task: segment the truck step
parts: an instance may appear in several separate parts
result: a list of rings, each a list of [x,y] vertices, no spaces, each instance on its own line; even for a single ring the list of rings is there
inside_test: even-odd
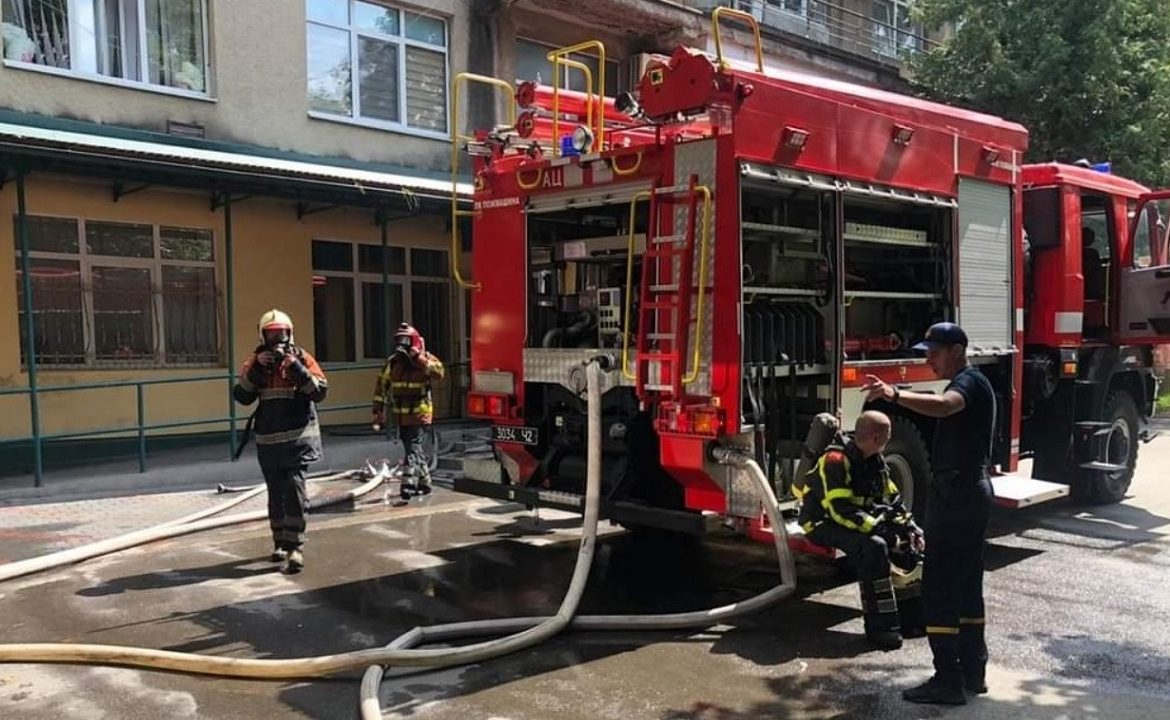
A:
[[[1098,461],[1079,464],[1080,468],[1085,469],[1109,473],[1120,472],[1127,470],[1129,466]]]
[[[996,504],[1002,507],[1017,509],[1068,496],[1069,485],[1015,475],[992,476],[991,481]]]
[[[1078,421],[1074,424],[1078,429],[1087,430],[1093,429],[1091,430],[1107,429],[1111,428],[1113,424],[1111,422],[1103,421]]]

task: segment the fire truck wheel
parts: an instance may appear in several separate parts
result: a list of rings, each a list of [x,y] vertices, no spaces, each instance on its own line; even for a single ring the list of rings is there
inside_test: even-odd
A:
[[[1129,393],[1124,391],[1114,391],[1107,397],[1103,419],[1113,425],[1103,441],[1106,462],[1126,466],[1125,470],[1111,473],[1081,469],[1071,487],[1071,494],[1074,501],[1089,504],[1108,504],[1120,502],[1124,499],[1132,481],[1138,450],[1139,416],[1135,401]]]
[[[891,440],[886,449],[884,455],[895,484],[899,487],[904,505],[910,509],[920,524],[924,522],[931,471],[929,456],[926,442],[915,424],[906,417],[893,417]]]

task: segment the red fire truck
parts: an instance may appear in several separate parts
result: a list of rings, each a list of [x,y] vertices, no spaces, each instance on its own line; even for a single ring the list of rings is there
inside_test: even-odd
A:
[[[471,216],[471,276],[456,278],[471,290],[471,416],[493,421],[493,453],[467,464],[455,487],[462,492],[573,511],[582,508],[586,431],[583,361],[606,355],[616,368],[603,387],[603,517],[625,524],[701,532],[714,520],[766,536],[758,499],[746,478],[710,458],[717,443],[750,449],[783,495],[790,486],[808,424],[817,413],[841,411],[847,428],[865,408],[860,388],[868,374],[917,391],[939,391],[944,385],[910,348],[933,321],[959,321],[970,335],[970,361],[990,378],[998,397],[994,487],[1001,505],[1020,507],[1067,495],[1102,503],[1120,500],[1128,488],[1157,390],[1150,351],[1170,335],[1170,276],[1163,219],[1170,216],[1170,200],[1097,168],[1061,164],[1021,165],[1028,138],[1025,127],[994,117],[830,79],[764,68],[757,40],[757,64],[749,67],[685,48],[650,61],[635,91],[609,101],[602,87],[579,94],[523,82],[515,91],[521,113],[511,124],[459,137],[474,157],[474,210],[452,212]],[[895,424],[887,458],[906,499],[921,514],[930,477],[932,421],[885,405]],[[556,70],[589,71],[569,54],[605,49],[592,42],[549,53]],[[1032,478],[1016,475],[1021,457],[1034,457]],[[484,81],[513,91],[507,82],[461,75],[458,83]]]

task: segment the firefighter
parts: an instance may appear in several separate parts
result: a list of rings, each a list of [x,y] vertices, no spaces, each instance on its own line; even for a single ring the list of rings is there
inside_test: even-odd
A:
[[[858,418],[852,440],[830,444],[806,475],[799,520],[808,539],[817,544],[840,549],[855,567],[860,583],[866,638],[875,648],[893,650],[903,646],[898,603],[891,577],[891,555],[905,555],[911,570],[918,563],[914,556],[922,550],[922,534],[902,505],[899,493],[882,455],[891,435],[891,420],[881,412],[867,411]]]
[[[942,394],[902,392],[871,375],[864,389],[868,401],[882,399],[913,412],[936,419],[931,457],[933,474],[926,523],[926,554],[923,587],[927,632],[934,660],[935,674],[924,684],[904,691],[903,698],[911,702],[960,705],[966,703],[965,689],[975,694],[986,693],[985,672],[987,653],[984,634],[983,563],[985,538],[993,497],[988,468],[996,417],[995,394],[987,377],[967,361],[968,335],[956,324],[943,322],[931,326],[916,350],[923,351],[934,373],[950,381]]]
[[[424,337],[411,325],[404,322],[398,328],[394,337],[395,347],[377,379],[373,396],[373,413],[375,426],[385,426],[387,407],[396,420],[399,437],[404,447],[402,496],[408,498],[412,492],[429,493],[431,484],[429,464],[423,449],[423,435],[433,421],[433,407],[431,393],[431,382],[444,377],[444,367],[440,359],[426,350]]]
[[[274,545],[270,560],[283,563],[282,573],[297,574],[304,566],[302,549],[306,527],[306,504],[305,473],[310,463],[320,460],[322,454],[316,404],[324,400],[327,392],[327,380],[316,360],[307,352],[294,344],[292,319],[280,310],[272,309],[262,315],[258,325],[261,343],[243,364],[233,390],[234,399],[247,406],[259,399],[258,408],[249,421],[244,443],[253,425],[258,459],[268,490],[268,514]]]

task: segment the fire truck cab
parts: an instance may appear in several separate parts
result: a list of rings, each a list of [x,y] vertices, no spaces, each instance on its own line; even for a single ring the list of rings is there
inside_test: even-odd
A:
[[[1034,457],[1034,475],[1067,481],[1075,499],[1092,502],[1117,502],[1124,497],[1132,478],[1139,441],[1151,438],[1148,423],[1157,394],[1157,380],[1152,370],[1154,345],[1170,340],[1170,308],[1164,301],[1170,294],[1165,218],[1170,205],[1140,184],[1110,174],[1108,165],[1093,166],[1083,161],[1076,165],[1052,163],[1025,166],[1022,175],[1027,252],[1024,280],[1025,306],[1025,376],[1021,448]]]
[[[493,421],[493,453],[468,463],[455,488],[478,495],[580,511],[585,473],[584,362],[602,355],[614,369],[603,386],[603,516],[620,523],[702,532],[714,521],[762,538],[770,534],[750,482],[740,470],[714,463],[710,448],[719,444],[748,449],[787,497],[809,423],[818,412],[839,412],[847,428],[866,407],[860,389],[870,374],[914,391],[937,392],[945,386],[911,348],[934,321],[959,321],[970,335],[969,360],[990,378],[1000,404],[992,460],[1001,472],[993,481],[1001,504],[1018,507],[1069,494],[1072,478],[1130,474],[1154,392],[1149,353],[1161,316],[1147,317],[1148,335],[1138,331],[1138,300],[1112,289],[1088,297],[1081,282],[1082,217],[1096,232],[1093,248],[1110,250],[1097,267],[1116,288],[1141,271],[1160,279],[1157,269],[1121,266],[1134,244],[1121,238],[1140,187],[1103,173],[1065,166],[1022,166],[1028,133],[1022,126],[991,116],[810,75],[765,69],[757,45],[757,64],[749,67],[685,48],[650,62],[635,92],[609,102],[603,92],[571,93],[524,83],[517,94],[522,113],[513,123],[464,138],[475,159],[475,197],[471,218],[471,279],[456,276],[471,292],[472,385],[467,411]],[[908,503],[922,514],[930,475],[931,420],[883,405],[895,424],[887,459]],[[1118,416],[1131,424],[1125,458],[1108,449]],[[1037,453],[1035,478],[1014,476],[1022,453]],[[1148,230],[1162,245],[1149,262],[1165,262],[1165,227],[1150,220]],[[575,67],[568,55],[600,42],[550,52],[555,66]],[[1032,246],[1026,269],[1023,236],[1025,214]],[[1081,314],[1092,324],[1094,333],[1082,336]],[[1117,493],[1094,490],[1087,495],[1106,500]]]

